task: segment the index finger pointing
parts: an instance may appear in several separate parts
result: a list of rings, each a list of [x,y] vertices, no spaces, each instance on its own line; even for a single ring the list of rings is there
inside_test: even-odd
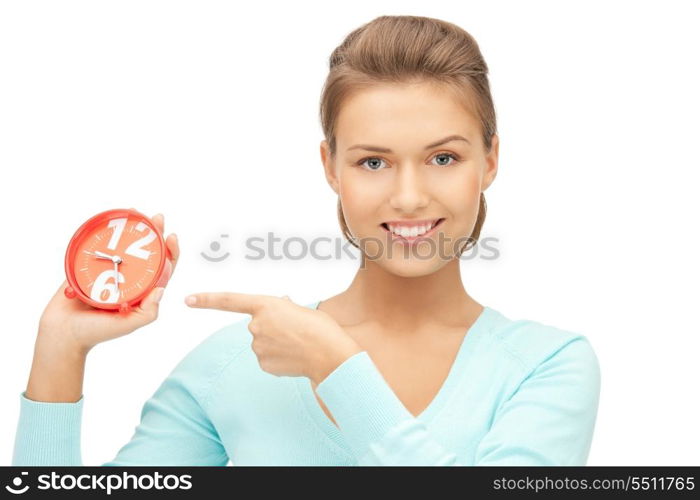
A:
[[[208,292],[204,293],[198,293],[192,294],[186,297],[185,302],[188,306],[196,308],[204,308],[246,313],[253,314],[262,302],[262,297],[257,295],[228,292]]]

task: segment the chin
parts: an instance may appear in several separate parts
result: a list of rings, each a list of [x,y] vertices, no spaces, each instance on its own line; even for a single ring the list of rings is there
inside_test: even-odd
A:
[[[442,268],[445,263],[436,257],[429,259],[423,259],[412,257],[405,258],[401,255],[383,259],[380,261],[374,261],[386,271],[394,275],[407,278],[416,278],[432,274]]]

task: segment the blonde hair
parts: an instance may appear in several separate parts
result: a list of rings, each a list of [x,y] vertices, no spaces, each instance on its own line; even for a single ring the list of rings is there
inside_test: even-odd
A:
[[[336,122],[342,103],[355,92],[378,83],[407,83],[417,81],[427,81],[442,84],[449,88],[479,120],[484,148],[489,153],[493,135],[497,134],[496,116],[488,79],[488,68],[475,39],[463,29],[449,22],[427,17],[402,15],[398,16],[380,16],[349,33],[342,43],[334,49],[329,59],[329,72],[323,87],[320,103],[320,119],[323,132],[329,146],[331,157],[336,155]],[[479,211],[474,229],[467,242],[459,251],[459,255],[478,240],[486,214],[486,203],[483,191],[480,196]],[[343,234],[351,244],[359,248],[346,223],[339,196],[338,201],[338,217]]]

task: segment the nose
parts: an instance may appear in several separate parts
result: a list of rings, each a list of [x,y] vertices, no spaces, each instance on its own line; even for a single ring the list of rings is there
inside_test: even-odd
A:
[[[393,181],[392,192],[390,198],[390,204],[397,212],[404,213],[413,213],[426,206],[429,201],[429,197],[424,179],[419,166],[405,165],[401,165],[396,170],[397,174]]]

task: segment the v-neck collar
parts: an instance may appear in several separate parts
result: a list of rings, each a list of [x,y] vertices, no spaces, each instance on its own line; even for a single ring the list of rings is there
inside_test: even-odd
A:
[[[464,367],[484,333],[488,331],[491,315],[496,311],[485,305],[481,313],[468,329],[461,343],[456,356],[445,380],[431,402],[416,418],[427,424],[434,419],[453,393],[464,371]],[[320,428],[340,450],[346,454],[350,454],[350,448],[346,443],[341,432],[326,415],[316,399],[313,390],[310,379],[304,376],[294,377],[297,391],[309,414]],[[320,300],[307,307],[317,310]]]

